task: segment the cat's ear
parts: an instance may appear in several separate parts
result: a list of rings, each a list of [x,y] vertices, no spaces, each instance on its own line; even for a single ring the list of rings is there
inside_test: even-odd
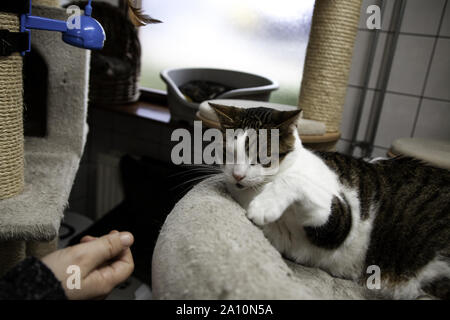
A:
[[[283,111],[278,113],[276,124],[275,128],[284,129],[289,129],[292,124],[296,123],[298,119],[301,115],[302,114],[302,110],[300,109],[296,109],[298,110],[288,111]]]
[[[220,123],[224,129],[228,127],[230,127],[234,124],[235,120],[234,120],[237,114],[238,110],[239,109],[231,106],[227,106],[210,102],[207,103],[213,108],[213,109],[217,115]]]

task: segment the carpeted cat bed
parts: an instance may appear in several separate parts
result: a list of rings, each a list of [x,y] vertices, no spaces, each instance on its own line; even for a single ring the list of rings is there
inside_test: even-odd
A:
[[[159,299],[330,299],[365,299],[364,288],[351,281],[334,278],[322,270],[302,266],[285,260],[263,235],[262,231],[246,218],[244,210],[230,196],[221,182],[206,180],[195,187],[175,206],[165,222],[154,250],[152,265],[152,279],[154,298]]]

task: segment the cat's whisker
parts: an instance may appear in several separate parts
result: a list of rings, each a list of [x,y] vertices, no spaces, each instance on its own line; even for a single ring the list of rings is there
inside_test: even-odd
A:
[[[194,182],[196,181],[195,180],[199,181],[196,183],[199,183],[207,179],[219,182],[219,181],[223,181],[223,174],[215,174],[207,176],[199,177],[197,178],[199,179],[190,179],[194,181],[187,181],[176,186],[173,189],[184,186],[188,183],[190,182]],[[188,186],[181,191],[182,194],[186,193],[189,189],[193,187],[194,185],[190,186]]]
[[[208,167],[194,167],[187,170],[170,175],[169,177],[175,177],[192,174],[201,173],[220,173],[223,171],[218,168]]]
[[[201,170],[216,171],[220,171],[220,169],[213,168],[209,167],[189,167],[191,168],[187,168],[186,171],[195,170]]]
[[[211,177],[217,176],[217,174],[207,174],[200,177],[195,177],[186,181],[183,182],[177,185],[170,190],[175,190],[175,189],[183,186],[187,184],[192,182],[201,181]]]
[[[201,167],[208,168],[221,169],[216,165],[211,165],[205,164],[201,163],[203,164],[182,164],[179,166],[186,167]]]
[[[205,174],[220,173],[216,171],[198,170],[192,170],[192,169],[190,170],[181,172],[172,174],[173,175],[169,175],[169,178],[180,177],[192,175],[197,174]]]

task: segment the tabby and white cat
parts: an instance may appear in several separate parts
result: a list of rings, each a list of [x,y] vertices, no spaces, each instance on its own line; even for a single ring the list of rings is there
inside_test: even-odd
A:
[[[283,112],[261,107],[248,109],[231,107],[210,103],[218,116],[223,130],[230,129],[279,129],[279,170],[274,174],[267,172],[265,166],[257,164],[224,164],[222,168],[228,190],[247,212],[247,217],[263,229],[264,234],[285,257],[299,263],[324,269],[335,276],[358,281],[364,284],[368,276],[367,268],[375,264],[381,272],[381,291],[384,297],[400,299],[410,299],[426,295],[450,300],[450,171],[431,167],[409,158],[399,158],[371,163],[337,153],[313,152],[303,147],[295,126],[300,111]],[[245,138],[245,133],[237,137],[236,143]]]

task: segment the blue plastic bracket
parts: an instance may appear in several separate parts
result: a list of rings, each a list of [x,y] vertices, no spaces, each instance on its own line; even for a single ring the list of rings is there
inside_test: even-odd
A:
[[[23,14],[20,16],[21,28],[21,32],[28,33],[28,49],[21,54],[24,55],[31,50],[31,29],[35,29],[62,32],[63,37],[63,41],[74,46],[86,49],[97,50],[102,49],[105,39],[105,33],[100,23],[91,17],[92,9],[91,0],[88,3],[85,7],[85,14],[80,16],[81,27],[77,29],[69,29],[66,21],[57,20],[34,16],[31,15],[32,5],[32,0],[29,0],[28,12]]]

